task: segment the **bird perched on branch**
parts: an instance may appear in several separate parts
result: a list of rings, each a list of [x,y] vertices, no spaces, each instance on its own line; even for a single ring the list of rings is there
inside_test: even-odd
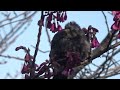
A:
[[[58,32],[55,34],[51,43],[51,50],[49,56],[50,56],[51,64],[52,62],[56,73],[56,76],[55,74],[54,79],[60,79],[67,78],[63,76],[65,75],[62,75],[63,70],[64,70],[69,63],[66,62],[68,61],[66,57],[67,57],[67,53],[70,52],[75,53],[79,53],[79,62],[81,62],[88,58],[89,57],[90,49],[90,44],[86,37],[84,32],[79,25],[75,22],[69,22],[69,23],[65,25],[65,29],[64,29],[59,32]],[[73,62],[75,61],[76,63],[75,58],[77,57],[74,57],[70,60],[73,60]],[[74,64],[73,66],[75,66]]]

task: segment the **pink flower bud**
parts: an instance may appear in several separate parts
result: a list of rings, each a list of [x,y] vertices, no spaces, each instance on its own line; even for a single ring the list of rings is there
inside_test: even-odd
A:
[[[97,39],[98,38],[93,38],[92,40],[91,47],[94,48],[99,46],[100,45]]]
[[[55,25],[54,22],[51,26],[51,31],[54,31],[55,27],[54,29]]]
[[[115,15],[119,13],[120,13],[120,11],[112,11],[112,14]]]
[[[120,21],[115,21],[115,22],[111,27],[112,30],[120,30]]]
[[[22,74],[29,73],[29,66],[24,64],[24,65],[21,71]]]
[[[50,32],[51,30],[53,33],[56,32],[56,26],[55,21],[51,26]]]
[[[62,29],[61,25],[57,25],[59,26],[57,27],[58,31],[61,31]]]
[[[52,17],[53,13],[50,13],[48,17],[47,16],[47,20],[51,22],[52,21]]]
[[[120,19],[120,13],[119,13],[115,15],[115,18]]]
[[[114,16],[113,20],[115,21],[113,25],[111,27],[112,30],[120,30],[120,11],[114,11],[112,12]]]
[[[67,15],[65,10],[64,20],[67,20]]]
[[[25,59],[26,62],[29,62],[31,58],[29,54],[26,54],[24,59]]]
[[[57,12],[57,21],[60,21],[60,14],[61,13]]]
[[[47,29],[48,27],[50,29],[52,24],[50,23],[52,22],[48,21],[47,25]]]

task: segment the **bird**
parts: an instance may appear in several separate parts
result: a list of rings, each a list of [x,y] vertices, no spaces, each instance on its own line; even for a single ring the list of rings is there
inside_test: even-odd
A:
[[[90,43],[87,38],[84,31],[81,28],[75,21],[71,21],[73,22],[69,22],[65,25],[64,29],[59,32],[56,33],[53,38],[51,42],[51,48],[49,56],[50,58],[51,63],[53,63],[54,69],[54,70],[56,74],[53,78],[54,79],[67,79],[67,77],[63,75],[62,76],[62,71],[65,69],[67,62],[66,58],[66,54],[68,51],[76,53],[79,52],[80,54],[81,61],[79,62],[83,61],[89,57],[90,51]]]

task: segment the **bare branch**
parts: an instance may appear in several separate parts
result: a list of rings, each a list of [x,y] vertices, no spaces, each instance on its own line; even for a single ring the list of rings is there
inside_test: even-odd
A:
[[[104,12],[102,10],[102,13],[105,19],[105,22],[107,27],[108,33],[110,31],[109,28],[108,21],[107,23],[107,18]]]
[[[37,41],[35,51],[33,60],[33,64],[32,64],[34,68],[35,61],[37,54],[39,46],[41,33],[42,27],[40,24],[39,29],[37,39]],[[41,19],[43,15],[43,11],[41,11]]]
[[[37,50],[43,53],[46,53],[51,52],[49,50],[45,51],[39,49]],[[32,45],[31,45],[34,49],[36,47]]]
[[[24,59],[19,57],[16,57],[8,55],[0,55],[0,57],[9,58],[10,59],[14,59],[22,61],[24,61]]]

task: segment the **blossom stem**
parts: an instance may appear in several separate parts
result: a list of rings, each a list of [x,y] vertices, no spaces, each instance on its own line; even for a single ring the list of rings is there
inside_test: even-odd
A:
[[[32,66],[32,72],[31,70],[32,74],[31,72],[31,77],[34,77],[35,71],[34,69],[35,65],[35,58],[36,60],[37,53],[39,49],[38,48],[40,43],[40,39],[42,27],[42,24],[40,22],[38,35],[37,42],[34,55]],[[43,11],[41,11],[41,18],[42,20],[43,12]]]

